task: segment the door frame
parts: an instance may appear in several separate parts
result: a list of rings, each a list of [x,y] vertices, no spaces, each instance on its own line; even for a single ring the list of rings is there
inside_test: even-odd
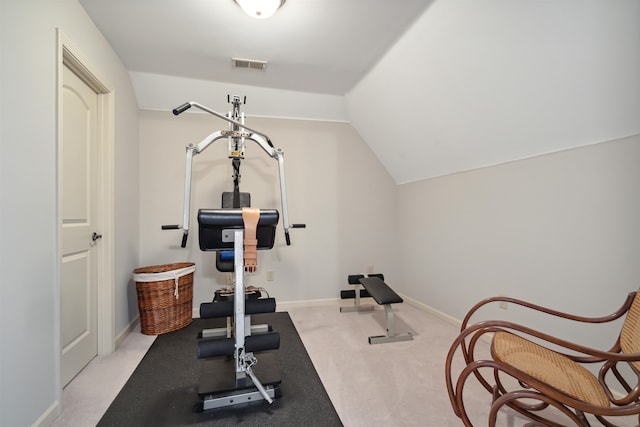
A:
[[[103,236],[96,248],[98,265],[97,302],[97,324],[98,356],[107,355],[115,351],[115,327],[114,278],[115,274],[114,220],[115,216],[114,203],[114,133],[115,113],[114,90],[72,43],[70,39],[58,28],[57,35],[57,132],[56,152],[58,161],[56,189],[57,207],[57,260],[62,252],[62,232],[60,220],[62,216],[61,184],[62,170],[61,160],[62,120],[62,104],[63,66],[67,66],[98,94],[98,120],[97,139],[100,161],[99,182],[100,194],[98,205],[101,213],[97,231]],[[56,339],[58,351],[58,382],[60,382],[61,362],[61,314],[60,310],[61,272],[58,264],[57,271],[57,300],[56,305],[57,318]]]

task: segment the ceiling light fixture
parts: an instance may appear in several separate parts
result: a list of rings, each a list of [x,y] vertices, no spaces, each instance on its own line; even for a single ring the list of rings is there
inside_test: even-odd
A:
[[[258,19],[265,19],[270,17],[275,14],[278,9],[285,3],[285,0],[234,0],[248,16]]]

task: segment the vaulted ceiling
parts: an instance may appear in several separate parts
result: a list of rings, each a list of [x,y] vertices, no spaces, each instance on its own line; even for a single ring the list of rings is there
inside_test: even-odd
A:
[[[232,0],[79,0],[131,73],[139,104],[145,108],[169,108],[171,102],[183,102],[199,92],[206,98],[216,91],[243,89],[261,98],[248,114],[349,121],[354,126],[398,184],[606,141],[640,132],[640,1],[628,0],[288,0],[275,16],[263,21],[247,17]],[[266,71],[234,69],[231,64],[231,57],[267,61]]]
[[[79,0],[130,70],[150,73],[306,92],[343,95],[357,83],[424,10],[430,2],[423,0],[287,0],[279,11],[270,19],[255,19],[247,16],[233,0]],[[263,72],[233,69],[231,58],[267,61],[267,69]]]

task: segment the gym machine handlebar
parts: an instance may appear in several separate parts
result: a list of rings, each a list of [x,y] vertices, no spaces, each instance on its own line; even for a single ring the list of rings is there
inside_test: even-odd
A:
[[[163,230],[180,229],[182,228],[178,225],[162,225],[161,228]]]
[[[162,225],[161,228],[163,230],[168,230],[181,229],[183,228],[176,224],[177,225]],[[188,230],[184,230],[183,237],[182,235],[181,247],[184,248],[186,247],[186,243],[188,238]]]
[[[220,139],[227,139],[229,143],[229,158],[240,159],[244,157],[244,146],[245,140],[250,140],[256,143],[272,158],[278,161],[279,176],[283,221],[286,244],[291,245],[289,229],[294,228],[306,228],[306,224],[293,224],[289,223],[283,151],[274,147],[268,136],[254,129],[247,127],[244,123],[244,113],[240,114],[239,110],[240,98],[234,95],[233,101],[234,111],[230,112],[226,116],[196,102],[189,101],[173,109],[173,115],[178,115],[194,107],[211,114],[229,123],[229,130],[213,132],[197,145],[189,144],[186,148],[185,189],[183,216],[183,225],[162,225],[162,230],[183,229],[181,247],[186,247],[189,228],[192,160],[195,155],[199,154],[214,142]]]
[[[186,103],[173,109],[173,114],[177,116],[190,108],[191,108],[191,104],[188,102]]]
[[[287,246],[291,245],[289,231],[287,230],[285,230],[285,238]],[[289,228],[306,228],[306,224],[291,224]]]
[[[193,101],[189,101],[173,109],[173,114],[177,116],[178,115],[193,107],[197,108],[213,115],[234,125],[261,136],[265,139],[268,145],[272,148],[274,147],[271,141],[267,135],[260,132],[254,129],[247,127],[244,123],[219,113],[203,105]],[[244,119],[244,116],[241,118]]]

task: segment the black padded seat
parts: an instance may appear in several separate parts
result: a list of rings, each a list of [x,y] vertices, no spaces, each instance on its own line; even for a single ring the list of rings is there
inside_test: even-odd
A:
[[[371,297],[373,297],[376,302],[381,305],[398,303],[402,303],[403,299],[385,283],[378,277],[369,277],[367,278],[360,278],[359,281],[364,287]]]
[[[410,332],[402,333],[396,333],[394,325],[394,316],[391,304],[402,303],[403,299],[384,282],[382,274],[372,275],[366,278],[358,278],[359,281],[369,295],[380,305],[384,306],[387,322],[386,335],[369,336],[369,344],[376,344],[412,340],[413,336]],[[364,311],[362,305],[354,311]]]

